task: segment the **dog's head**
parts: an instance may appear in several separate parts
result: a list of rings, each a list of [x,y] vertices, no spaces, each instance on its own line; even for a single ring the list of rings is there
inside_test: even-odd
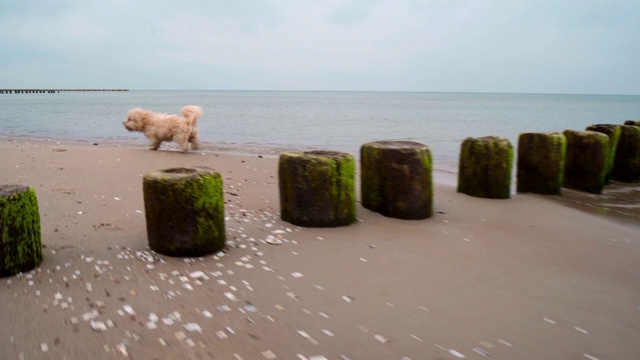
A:
[[[149,116],[149,111],[144,110],[140,108],[136,108],[129,111],[127,116],[127,120],[123,122],[125,128],[130,131],[143,131],[145,126],[146,126],[147,120]]]

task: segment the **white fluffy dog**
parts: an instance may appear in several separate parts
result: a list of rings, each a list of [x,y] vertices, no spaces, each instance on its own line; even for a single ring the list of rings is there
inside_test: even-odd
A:
[[[196,151],[199,147],[198,131],[196,127],[197,120],[203,115],[202,107],[190,105],[184,107],[181,111],[183,117],[161,113],[155,113],[151,111],[138,108],[133,109],[128,112],[127,120],[122,123],[127,130],[142,132],[151,142],[151,150],[157,150],[163,141],[176,141],[180,146],[183,152],[188,152],[191,146]]]

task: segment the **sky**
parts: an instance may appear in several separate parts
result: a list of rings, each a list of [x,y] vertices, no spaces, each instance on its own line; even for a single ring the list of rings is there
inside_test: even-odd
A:
[[[0,0],[0,88],[112,88],[174,90],[304,90],[552,93],[589,94],[640,94],[640,0],[274,0]]]

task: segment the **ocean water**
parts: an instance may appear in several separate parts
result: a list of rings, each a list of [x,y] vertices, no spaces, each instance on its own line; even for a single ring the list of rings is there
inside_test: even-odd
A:
[[[408,140],[421,142],[431,148],[436,169],[456,171],[460,145],[465,138],[494,135],[509,139],[516,148],[518,135],[523,132],[555,132],[567,129],[582,130],[588,125],[602,123],[620,124],[629,119],[640,119],[640,96],[624,95],[501,94],[469,93],[360,92],[253,91],[131,91],[127,92],[65,92],[54,94],[0,94],[0,136],[6,138],[21,137],[115,143],[134,146],[145,146],[147,141],[141,133],[130,133],[121,125],[131,107],[141,107],[159,112],[178,113],[184,105],[202,105],[205,114],[197,124],[206,150],[277,154],[281,151],[319,149],[347,151],[357,156],[361,145],[373,140]]]

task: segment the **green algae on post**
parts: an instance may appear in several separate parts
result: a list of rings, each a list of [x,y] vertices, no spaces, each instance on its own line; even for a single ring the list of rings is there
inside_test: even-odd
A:
[[[513,147],[508,140],[494,136],[475,138],[470,137],[465,139],[462,144],[459,163],[458,186],[457,191],[471,196],[484,198],[503,199],[510,198],[510,193],[513,158]]]
[[[13,275],[33,269],[43,261],[41,237],[40,215],[35,191],[30,187],[19,185],[0,185],[0,277]]]
[[[224,216],[223,182],[220,174],[211,169],[204,167],[182,167],[153,171],[146,174],[143,179],[143,190],[148,239],[150,248],[159,253],[171,256],[192,257],[206,255],[222,249],[226,240]]]
[[[610,184],[611,175],[618,143],[620,137],[621,129],[620,130],[621,125],[611,124],[598,124],[596,125],[591,125],[586,128],[587,131],[594,131],[602,133],[609,137],[609,155],[607,159],[606,173],[605,178],[605,184]]]
[[[424,219],[432,216],[433,201],[432,162],[431,149],[427,146],[416,142],[406,141],[377,141],[364,144],[361,148],[361,184],[362,204],[365,208],[379,213],[385,216],[402,219]]]
[[[623,125],[621,128],[621,134],[619,139],[617,152],[614,161],[612,173],[612,178],[619,181],[628,182],[634,182],[640,180],[640,126],[630,125]]]
[[[563,182],[565,157],[566,153],[566,140],[565,136],[559,133],[523,133],[519,135],[517,165],[517,191],[520,193],[533,193],[545,195],[555,195],[560,194]]]
[[[581,191],[597,194],[601,194],[604,187],[609,153],[609,137],[603,133],[591,131],[585,131],[565,130],[563,133],[567,139],[567,148],[565,164],[564,186],[570,188]]]
[[[305,152],[287,152],[280,155],[278,172],[281,218],[295,225],[309,227],[333,227],[349,225],[356,221],[355,188],[355,160],[353,156],[345,152],[317,150]]]

